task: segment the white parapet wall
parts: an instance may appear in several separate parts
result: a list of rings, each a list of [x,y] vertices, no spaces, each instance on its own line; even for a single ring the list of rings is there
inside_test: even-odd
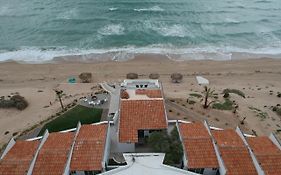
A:
[[[276,137],[272,132],[269,137],[272,142],[281,150],[281,146],[279,141],[278,141]]]
[[[38,156],[39,152],[43,146],[47,139],[49,135],[49,134],[48,130],[45,130],[45,132],[40,143],[38,147],[38,149],[37,149],[32,161],[31,162],[29,169],[27,173],[27,175],[32,175],[32,172],[34,168],[36,160]]]
[[[14,139],[15,138],[11,138],[11,139],[5,149],[2,155],[1,156],[0,160],[2,160],[9,151],[15,144],[16,143]]]
[[[81,127],[81,123],[79,121],[77,125],[77,127],[73,131],[77,130],[76,131],[74,138],[74,141],[72,143],[70,151],[69,150],[67,161],[65,165],[64,175],[69,175],[70,171],[70,166],[73,150],[75,145],[76,139],[79,133]]]
[[[106,136],[105,146],[104,150],[104,154],[102,163],[103,171],[105,171],[106,167],[106,166],[108,163],[110,152],[111,139],[110,134],[111,136],[110,129],[111,131],[110,122],[108,122],[108,124]]]
[[[122,84],[121,82],[121,87],[130,88],[138,88],[136,87],[141,88],[160,88],[159,82],[158,80],[144,79],[139,79],[133,80],[129,79],[125,79],[123,82]]]
[[[236,130],[236,132],[240,137],[247,148],[253,161],[255,167],[258,173],[258,175],[263,175],[265,174],[257,160],[248,143],[247,142],[243,133],[239,127],[237,127]]]

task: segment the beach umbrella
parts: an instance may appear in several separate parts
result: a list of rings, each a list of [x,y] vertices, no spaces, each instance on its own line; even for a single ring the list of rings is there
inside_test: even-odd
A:
[[[171,78],[173,83],[180,83],[182,81],[183,77],[183,75],[179,73],[173,73],[172,75],[171,73]]]
[[[138,79],[138,74],[134,73],[129,73],[126,75],[127,79]]]
[[[150,79],[159,79],[160,75],[157,73],[151,73],[149,76]]]
[[[84,72],[80,74],[79,77],[80,78],[82,83],[90,83],[92,79],[92,73],[86,72]]]

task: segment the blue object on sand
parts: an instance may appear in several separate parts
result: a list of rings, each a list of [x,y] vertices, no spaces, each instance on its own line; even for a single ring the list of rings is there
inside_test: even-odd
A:
[[[70,77],[68,80],[68,83],[76,83],[76,79],[74,77]]]

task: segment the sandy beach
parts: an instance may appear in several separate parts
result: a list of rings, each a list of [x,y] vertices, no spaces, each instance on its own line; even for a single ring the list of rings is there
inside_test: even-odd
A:
[[[196,83],[195,75],[201,75],[210,80],[210,86],[221,96],[223,89],[228,88],[241,90],[246,94],[246,98],[242,98],[236,95],[231,95],[231,99],[235,101],[240,107],[235,115],[230,111],[222,111],[211,109],[204,110],[199,103],[186,109],[205,117],[206,118],[196,118],[196,116],[184,116],[184,114],[172,113],[168,114],[170,119],[202,120],[207,119],[211,125],[224,128],[237,126],[242,118],[246,116],[245,125],[241,127],[249,134],[253,134],[252,129],[259,135],[267,135],[281,129],[281,118],[269,108],[281,103],[281,99],[276,96],[276,92],[281,92],[281,59],[256,59],[229,61],[172,61],[157,55],[152,56],[142,55],[132,60],[121,62],[110,61],[104,62],[81,63],[77,62],[64,62],[37,64],[21,64],[13,62],[0,63],[0,96],[6,96],[12,93],[18,92],[28,100],[30,106],[21,112],[15,109],[0,109],[0,147],[6,143],[14,135],[18,135],[23,131],[44,120],[61,109],[55,98],[54,88],[63,89],[67,96],[63,102],[67,104],[77,98],[93,91],[91,88],[102,82],[119,82],[125,79],[127,73],[132,72],[138,73],[140,78],[148,78],[149,73],[159,73],[163,84],[165,97],[168,99],[173,98],[183,102],[188,98],[190,93],[195,92],[200,92],[204,89]],[[68,84],[66,80],[70,77],[77,77],[82,72],[91,72],[93,76],[93,82],[88,84],[76,83],[78,84]],[[182,82],[177,84],[171,83],[170,74],[178,71],[184,75]],[[253,107],[267,113],[268,116],[264,121],[257,117],[255,112],[248,107]],[[281,139],[281,132],[276,134]],[[274,95],[269,95],[271,90]]]

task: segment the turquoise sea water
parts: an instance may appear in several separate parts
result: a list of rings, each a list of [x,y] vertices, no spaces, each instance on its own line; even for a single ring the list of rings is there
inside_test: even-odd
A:
[[[236,52],[274,55],[281,53],[281,0],[175,0],[171,1],[165,0],[43,0],[0,0],[0,61],[9,59],[35,61],[49,60],[57,56],[83,54],[111,54],[113,59],[125,59],[133,54],[144,53],[159,53],[168,55],[177,54],[179,58],[191,57],[197,59],[231,59],[231,55]]]

